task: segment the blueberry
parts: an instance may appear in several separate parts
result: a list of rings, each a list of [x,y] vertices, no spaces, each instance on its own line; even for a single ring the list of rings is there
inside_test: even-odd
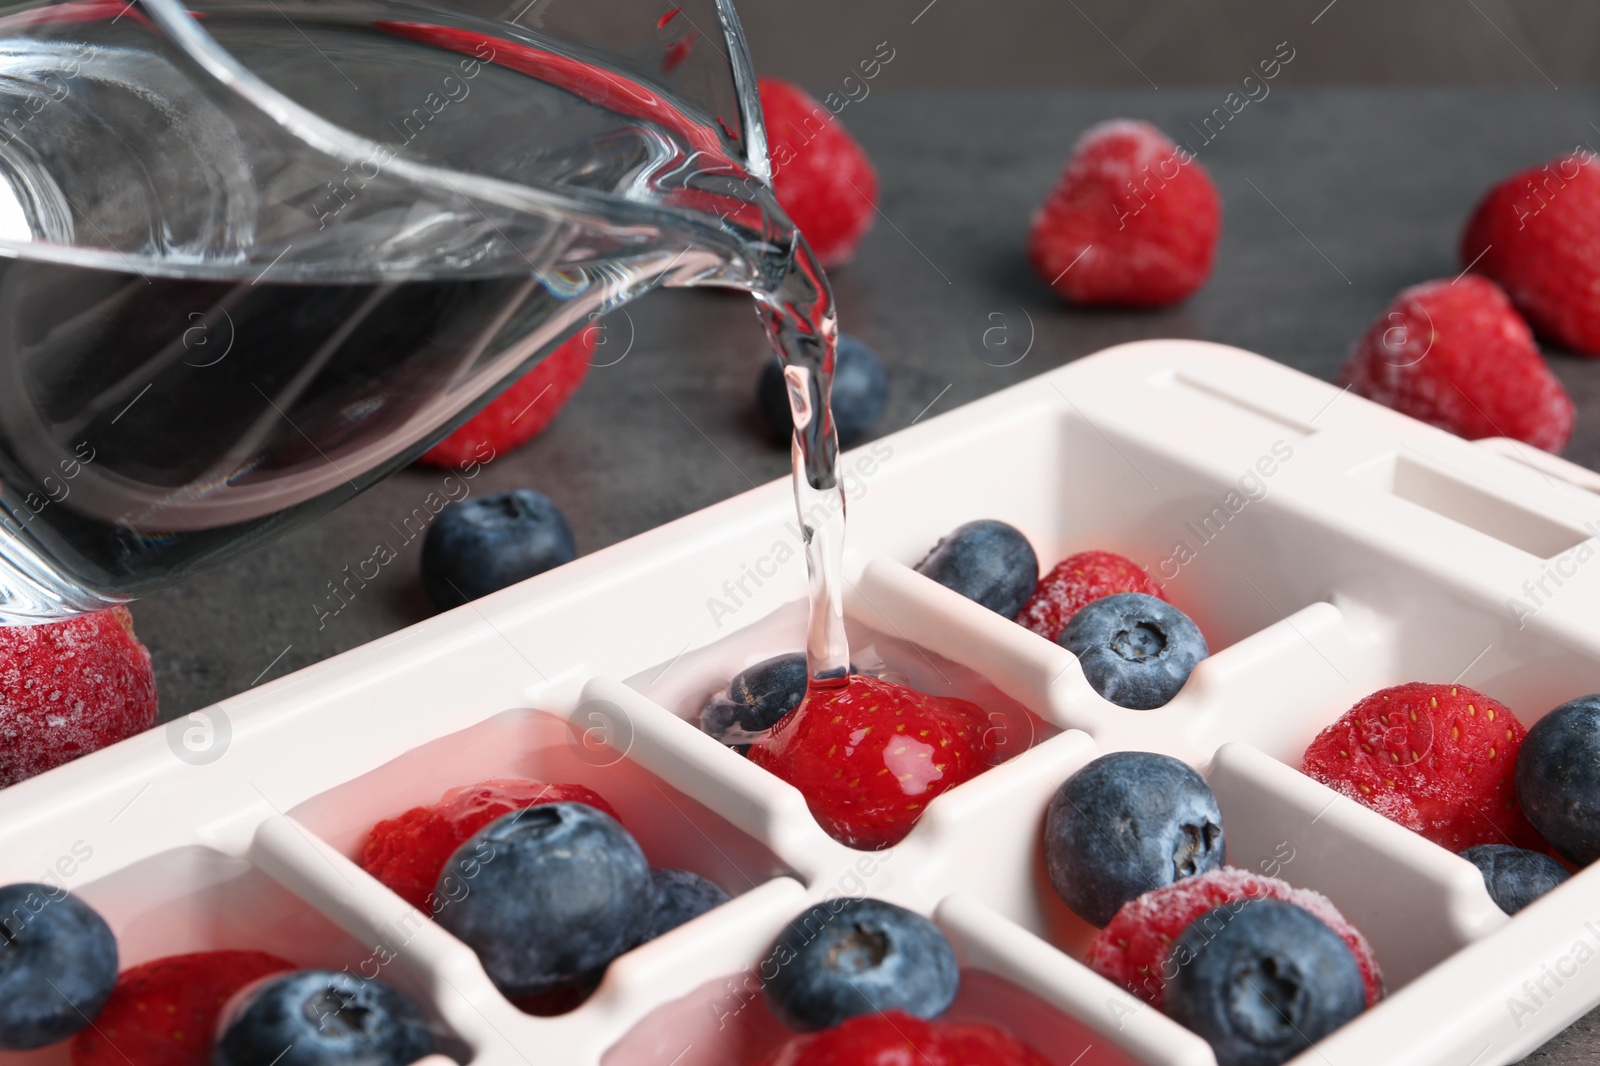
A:
[[[1004,522],[984,519],[965,523],[941,539],[915,569],[926,576],[1010,619],[1014,618],[1032,593],[1038,580],[1038,563],[1034,550],[1021,532]]]
[[[853,337],[841,334],[838,339],[833,383],[831,393],[831,405],[841,448],[848,447],[866,435],[882,415],[887,403],[888,391],[888,375],[880,358],[865,344]],[[793,431],[792,415],[781,361],[773,357],[767,359],[758,385],[757,398],[761,412],[773,431],[784,441],[789,441]]]
[[[943,1013],[955,998],[959,980],[958,963],[951,945],[934,923],[904,908],[875,899],[836,898],[819,904],[791,921],[775,942],[763,966],[767,1002],[774,1015],[795,1031],[812,1031],[831,1027],[853,1016],[895,1009],[929,1020]]]
[[[654,915],[647,939],[653,939],[707,912],[729,900],[729,894],[711,880],[689,871],[663,867],[653,872],[654,898]]]
[[[1172,1018],[1209,1041],[1219,1066],[1275,1066],[1292,1058],[1363,1011],[1367,997],[1357,961],[1346,943],[1322,921],[1296,905],[1267,898],[1222,904],[1193,921],[1175,941],[1167,965],[1177,970],[1165,983],[1165,1009]]]
[[[1096,927],[1105,927],[1123,904],[1148,891],[1225,865],[1225,843],[1219,807],[1206,780],[1180,760],[1156,753],[1129,751],[1104,755],[1087,764],[1059,787],[1049,806],[1045,826],[1046,869],[1056,891],[1075,913]]]
[[[113,991],[119,970],[116,938],[100,915],[88,905],[58,888],[36,883],[18,883],[0,887],[0,1049],[23,1050],[41,1047],[67,1038],[88,1025]]]
[[[773,657],[749,667],[730,680],[727,691],[714,694],[701,712],[700,725],[705,732],[742,753],[748,751],[751,744],[797,706],[806,693],[808,679],[805,653],[791,653]]]
[[[1577,698],[1552,710],[1528,731],[1516,759],[1516,789],[1518,801],[1529,821],[1565,858],[1583,867],[1600,857],[1600,693]]]
[[[302,970],[265,978],[243,989],[228,1005],[219,1021],[219,1036],[213,1048],[212,1066],[364,1066],[404,1066],[433,1053],[434,1039],[420,1010],[407,998],[382,981],[364,979],[346,971]]]
[[[508,813],[486,826],[454,852],[436,886],[437,899],[445,901],[436,917],[440,924],[477,952],[487,974],[509,999],[525,997],[597,980],[611,960],[642,942],[651,929],[655,895],[650,866],[634,838],[613,818],[581,802],[556,802]]]
[[[1105,699],[1124,708],[1145,710],[1163,706],[1179,692],[1197,663],[1208,655],[1207,643],[1198,628],[1181,610],[1156,597],[1141,593],[1120,593],[1092,601],[1074,615],[1058,638],[1058,643],[1075,654],[1089,683]]]
[[[429,598],[442,610],[450,609],[571,561],[577,555],[573,535],[565,518],[549,498],[530,489],[517,489],[505,493],[453,503],[444,508],[427,531],[421,553],[422,580]]]
[[[1502,844],[1484,844],[1468,848],[1458,853],[1479,869],[1490,897],[1507,915],[1515,913],[1569,879],[1570,874],[1559,862],[1547,855]]]

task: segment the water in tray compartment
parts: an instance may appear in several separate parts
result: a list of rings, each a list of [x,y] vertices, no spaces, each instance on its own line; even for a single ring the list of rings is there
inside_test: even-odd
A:
[[[746,970],[706,984],[652,1012],[604,1054],[601,1066],[746,1066],[762,1062],[793,1035],[769,1012],[761,990],[758,972]],[[982,1024],[999,1028],[1038,1051],[1051,1066],[1132,1066],[1133,1060],[1108,1044],[1089,1027],[1060,1012],[1025,989],[986,971],[962,968],[959,996],[940,1020],[957,1024]]]
[[[996,759],[1007,760],[1061,730],[1040,718],[975,671],[894,635],[883,633],[850,618],[845,624],[853,664],[859,672],[875,675],[937,697],[953,697],[977,704],[987,715]],[[680,716],[698,725],[700,712],[712,694],[724,688],[731,676],[771,656],[801,651],[796,638],[802,630],[804,604],[795,602],[720,640],[630,677],[625,683]]]

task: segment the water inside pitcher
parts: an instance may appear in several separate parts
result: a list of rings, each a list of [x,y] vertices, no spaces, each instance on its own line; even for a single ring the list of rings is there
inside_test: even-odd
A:
[[[834,340],[827,282],[772,197],[756,85],[729,0],[691,0],[679,8],[624,0],[524,0],[509,7],[478,0],[410,4],[391,0],[72,0],[0,8],[0,41],[0,623],[38,621],[129,600],[326,511],[406,463],[596,315],[658,285],[724,285],[754,291],[790,360],[802,495],[836,493],[827,388]],[[843,528],[815,530],[818,551],[835,556]]]

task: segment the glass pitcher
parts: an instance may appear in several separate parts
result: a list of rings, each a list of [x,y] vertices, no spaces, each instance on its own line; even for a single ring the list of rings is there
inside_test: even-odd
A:
[[[687,0],[680,6],[631,0],[431,0],[72,0],[0,7],[0,570],[0,623],[38,621],[127,601],[330,509],[412,459],[595,316],[657,285],[724,285],[753,291],[790,358],[802,492],[832,492],[833,432],[826,405],[833,330],[827,283],[769,192],[766,144],[750,61],[730,0]]]

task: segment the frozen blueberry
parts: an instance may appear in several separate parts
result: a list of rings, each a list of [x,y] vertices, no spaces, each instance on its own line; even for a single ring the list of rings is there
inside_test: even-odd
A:
[[[1058,643],[1075,654],[1090,685],[1106,700],[1125,708],[1145,710],[1162,706],[1176,696],[1197,663],[1208,655],[1207,643],[1198,628],[1181,610],[1156,597],[1141,593],[1120,593],[1094,600],[1074,615],[1058,638]]]
[[[1034,550],[1021,532],[1004,522],[986,519],[965,523],[941,539],[915,569],[926,576],[1010,619],[1014,618],[1033,591],[1038,580],[1038,563]]]
[[[1552,710],[1528,731],[1517,756],[1515,776],[1518,802],[1530,822],[1565,858],[1583,867],[1600,857],[1600,693],[1577,698]]]
[[[382,981],[364,979],[346,971],[302,970],[265,978],[245,988],[224,1008],[211,1061],[214,1066],[365,1066],[405,1066],[432,1053],[434,1039],[420,1010],[407,998]]]
[[[96,910],[59,888],[36,883],[17,883],[0,887],[0,1048],[19,1051],[41,1047],[65,1039],[88,1025],[113,991],[118,971],[118,954],[115,936]]]
[[[426,533],[421,554],[422,581],[429,598],[442,610],[448,610],[573,560],[577,550],[567,521],[549,497],[530,489],[517,489],[505,493],[453,503],[443,508]]]
[[[652,872],[655,897],[654,916],[647,939],[653,939],[707,912],[729,900],[729,894],[712,881],[690,871],[671,868],[661,868]]]
[[[875,899],[837,898],[823,902],[791,921],[775,942],[762,967],[767,1002],[774,1015],[795,1031],[812,1031],[831,1027],[852,1016],[895,1009],[929,1020],[943,1013],[955,998],[959,980],[958,965],[954,950],[936,925],[912,911]]]
[[[509,999],[531,996],[597,980],[611,960],[644,941],[651,927],[656,896],[650,866],[634,838],[610,816],[581,802],[555,802],[511,812],[490,823],[457,849],[445,866],[435,892],[444,901],[436,917],[440,924],[476,951],[488,975]]]
[[[1296,1056],[1361,1012],[1365,1005],[1365,991],[1357,961],[1346,943],[1322,921],[1296,905],[1267,898],[1223,904],[1192,922],[1175,941],[1169,959],[1176,972],[1165,984],[1165,1007],[1169,1016],[1210,1042],[1219,1066],[1276,1066]]]
[[[1570,874],[1559,862],[1547,855],[1503,844],[1484,844],[1467,848],[1458,854],[1478,867],[1490,897],[1507,914],[1514,914],[1570,878]]]
[[[700,725],[705,732],[742,753],[747,752],[751,744],[799,704],[807,690],[807,666],[805,653],[791,653],[773,657],[749,667],[730,680],[727,690],[713,695],[701,712]]]
[[[846,448],[866,435],[880,418],[887,404],[888,376],[882,361],[868,346],[851,336],[840,334],[838,338],[831,403],[840,445]],[[788,441],[793,433],[792,415],[781,362],[775,357],[767,358],[758,386],[758,404],[765,419],[781,440]]]
[[[1074,912],[1097,928],[1107,925],[1123,904],[1143,893],[1225,865],[1225,842],[1219,806],[1206,780],[1180,760],[1156,753],[1131,751],[1103,755],[1086,765],[1060,786],[1048,807],[1045,829],[1046,870],[1056,891]]]

